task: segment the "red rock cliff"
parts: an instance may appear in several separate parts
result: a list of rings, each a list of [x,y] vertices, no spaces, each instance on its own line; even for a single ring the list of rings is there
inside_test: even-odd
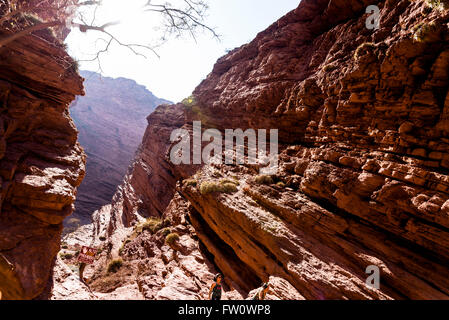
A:
[[[84,175],[85,154],[77,141],[77,131],[69,115],[68,108],[75,96],[83,93],[82,79],[74,67],[74,62],[67,54],[59,41],[51,37],[34,34],[19,39],[0,49],[0,289],[5,299],[29,299],[37,297],[44,289],[48,282],[56,254],[59,250],[63,219],[72,213],[77,188],[81,182]]]
[[[448,263],[449,259],[449,106],[448,89],[449,85],[448,12],[429,6],[427,1],[375,1],[381,10],[380,30],[368,30],[365,26],[367,1],[303,0],[298,7],[260,34],[250,43],[229,53],[218,61],[210,75],[194,92],[194,105],[161,106],[148,118],[149,125],[138,157],[111,205],[96,213],[96,236],[109,236],[110,257],[121,255],[126,264],[120,281],[102,272],[108,261],[107,253],[93,271],[95,289],[109,292],[133,282],[143,297],[152,299],[206,298],[213,273],[219,270],[225,274],[229,298],[246,297],[249,291],[270,279],[279,298],[334,299],[449,299]],[[192,120],[201,120],[204,126],[223,130],[227,128],[279,128],[281,145],[279,173],[271,178],[261,179],[255,166],[175,166],[169,162],[170,133],[175,128],[191,129]],[[379,291],[366,286],[366,268],[371,265],[379,266],[381,273],[381,286]],[[207,193],[203,188],[205,182],[230,185],[231,193]],[[139,225],[143,217],[159,216],[167,220],[160,225]],[[163,242],[167,232],[176,232],[181,239],[174,244]],[[100,227],[106,221],[108,229]]]

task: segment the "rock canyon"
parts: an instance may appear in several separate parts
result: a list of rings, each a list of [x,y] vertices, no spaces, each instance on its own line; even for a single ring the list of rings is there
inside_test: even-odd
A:
[[[77,130],[67,111],[70,103],[83,92],[82,79],[76,71],[61,64],[71,61],[62,47],[31,35],[0,49],[0,180],[1,184],[0,247],[0,287],[7,299],[207,299],[214,273],[224,274],[224,299],[250,299],[262,282],[270,282],[272,289],[267,299],[382,299],[449,299],[449,148],[449,13],[443,1],[411,0],[361,1],[302,0],[297,8],[257,35],[253,41],[233,50],[218,60],[210,74],[183,103],[160,106],[147,117],[147,128],[131,166],[110,202],[93,213],[93,222],[64,237],[59,255],[63,219],[72,213],[77,189],[85,173],[85,155],[77,140]],[[259,175],[259,165],[175,165],[170,161],[171,133],[180,127],[191,133],[193,121],[201,121],[203,129],[279,129],[279,170],[275,176]],[[95,263],[87,267],[84,274],[89,286],[79,281],[71,269],[81,244],[99,249]],[[380,9],[380,29],[368,30],[366,8],[375,3]],[[366,286],[369,265],[380,269],[380,289]]]

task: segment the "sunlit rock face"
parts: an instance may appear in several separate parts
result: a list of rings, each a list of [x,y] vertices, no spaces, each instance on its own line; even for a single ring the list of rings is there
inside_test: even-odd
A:
[[[80,73],[85,79],[84,84],[86,95],[77,97],[76,101],[70,106],[70,114],[79,132],[79,141],[87,155],[86,176],[78,191],[75,211],[71,218],[79,219],[82,224],[91,222],[91,216],[93,212],[110,203],[117,187],[123,179],[141,141],[147,124],[146,118],[157,106],[168,102],[155,96],[143,86],[138,85],[135,81],[123,78],[112,79],[93,72],[81,71]],[[75,224],[65,223],[71,228]]]
[[[449,68],[447,43],[449,15],[443,10],[428,8],[425,1],[378,1],[381,17],[380,30],[367,30],[365,10],[370,1],[353,1],[303,0],[297,8],[262,32],[250,43],[232,51],[218,61],[210,75],[194,91],[194,103],[159,107],[148,119],[149,124],[139,152],[129,173],[115,195],[111,206],[105,207],[94,215],[95,244],[101,245],[100,237],[106,239],[101,259],[88,272],[93,280],[93,289],[102,292],[113,292],[134,284],[143,297],[149,299],[205,299],[214,274],[219,271],[225,275],[225,298],[245,298],[264,281],[270,280],[275,294],[272,299],[449,299],[449,232],[449,152],[448,106]],[[258,168],[250,165],[174,166],[169,159],[172,129],[181,128],[191,131],[193,120],[201,120],[204,128],[279,129],[280,153],[279,172],[269,180],[258,177]],[[143,218],[160,216],[180,238],[173,244],[165,243],[166,228],[136,228]],[[220,184],[225,179],[236,187],[231,193],[204,193],[203,182]],[[125,261],[118,277],[109,275],[103,269],[109,260],[119,256]],[[376,266],[380,272],[380,288],[376,289],[366,285],[368,266]]]
[[[82,80],[74,67],[74,62],[67,54],[59,41],[53,38],[43,38],[38,35],[31,35],[19,39],[0,49],[0,220],[0,289],[5,299],[28,299],[35,298],[44,290],[50,276],[55,257],[59,250],[63,219],[72,214],[77,188],[83,179],[85,170],[85,155],[77,140],[77,131],[67,108],[76,95],[83,94]]]

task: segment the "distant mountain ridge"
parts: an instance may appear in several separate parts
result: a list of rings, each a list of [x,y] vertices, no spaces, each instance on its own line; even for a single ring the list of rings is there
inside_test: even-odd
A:
[[[87,155],[86,176],[78,191],[76,204],[76,209],[72,218],[80,219],[82,223],[90,222],[90,215],[96,210],[110,202],[116,188],[120,184],[135,153],[140,143],[147,125],[147,116],[152,113],[157,106],[171,102],[157,97],[143,86],[130,79],[104,77],[94,72],[86,71],[80,71],[81,76],[85,78],[84,84],[86,95],[77,97],[70,108],[70,113],[79,131],[79,141]]]

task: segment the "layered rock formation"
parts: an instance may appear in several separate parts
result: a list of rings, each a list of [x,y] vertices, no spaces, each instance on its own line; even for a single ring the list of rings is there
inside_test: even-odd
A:
[[[59,251],[63,219],[72,213],[77,189],[84,176],[85,155],[77,140],[77,130],[69,115],[68,106],[75,97],[83,93],[82,79],[78,74],[73,62],[57,39],[47,36],[43,37],[39,33],[23,37],[0,49],[0,288],[4,299],[33,299],[42,292],[47,284],[57,252]]]
[[[196,89],[191,103],[160,107],[148,118],[149,125],[133,167],[115,196],[112,204],[96,213],[93,233],[98,244],[102,237],[108,238],[102,258],[89,270],[95,290],[109,293],[132,284],[148,299],[206,298],[213,274],[219,270],[225,275],[228,298],[244,298],[263,281],[271,280],[276,297],[285,299],[448,299],[449,225],[449,132],[448,121],[449,97],[448,12],[429,1],[375,1],[381,10],[380,30],[367,30],[365,8],[374,3],[367,1],[302,0],[298,7],[256,37],[254,41],[235,50],[219,60],[206,80]],[[175,166],[170,161],[170,134],[176,127],[191,130],[193,120],[201,120],[204,128],[279,129],[280,161],[278,174],[271,177],[258,177],[258,165],[233,165]],[[380,290],[366,285],[368,265],[380,268]],[[106,273],[107,262],[120,255],[125,263],[117,274]],[[229,193],[205,192],[204,183],[233,185]],[[163,218],[160,227],[142,227],[141,222],[149,216]],[[174,243],[164,241],[167,232],[176,232],[181,238]]]
[[[146,127],[146,118],[157,106],[169,102],[156,97],[143,86],[139,85],[134,81],[122,78],[112,79],[93,72],[81,71],[80,73],[85,79],[84,83],[86,95],[78,98],[71,106],[70,113],[79,132],[79,141],[87,154],[86,177],[78,191],[75,211],[72,216],[78,219],[83,223],[90,223],[92,213],[111,201],[117,187],[123,179],[141,141]]]

